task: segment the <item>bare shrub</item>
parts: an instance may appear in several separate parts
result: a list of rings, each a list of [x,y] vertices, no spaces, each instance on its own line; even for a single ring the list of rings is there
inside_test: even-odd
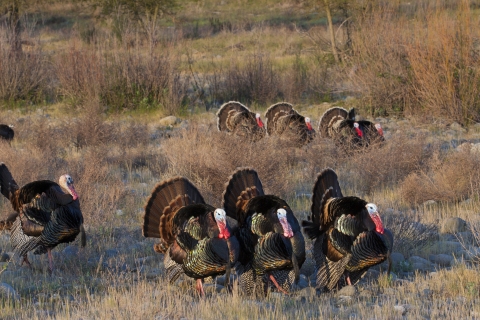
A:
[[[413,41],[407,45],[407,53],[412,72],[412,85],[415,89],[415,94],[419,104],[424,107],[421,112],[429,113],[437,117],[442,117],[461,122],[476,121],[480,120],[480,59],[478,47],[476,41],[480,35],[477,28],[472,27],[480,21],[471,14],[469,1],[461,1],[456,16],[452,16],[447,10],[428,12],[425,19],[418,19],[414,24]],[[407,112],[413,114],[420,113],[415,105],[407,106]]]
[[[402,183],[401,188],[401,194],[406,201],[412,204],[417,204],[422,203],[428,200],[445,201],[457,201],[467,197],[471,194],[479,190],[480,168],[480,161],[477,154],[466,148],[460,151],[455,151],[443,155],[437,152],[433,154],[426,167],[409,174]]]
[[[356,21],[357,27],[352,35],[353,43],[353,69],[350,77],[361,94],[365,106],[371,109],[371,113],[397,113],[402,112],[406,115],[421,116],[428,118],[445,117],[462,123],[474,121],[478,121],[480,108],[479,90],[480,86],[479,51],[475,41],[479,37],[478,28],[472,27],[478,24],[478,17],[472,14],[469,1],[461,1],[456,8],[456,15],[452,15],[451,8],[447,3],[424,7],[411,17],[401,13],[394,4],[387,4],[367,12],[364,16]]]
[[[99,96],[103,85],[103,73],[101,61],[96,52],[78,49],[72,46],[69,50],[58,55],[55,66],[55,72],[59,82],[58,93],[75,104],[80,104],[85,101]]]
[[[11,50],[5,39],[0,39],[0,72],[2,75],[0,78],[0,99],[6,101],[31,100],[42,100],[47,93],[47,89],[49,84],[51,74],[48,65],[48,58],[43,52],[40,46],[36,46],[34,50],[27,52],[15,52]]]
[[[394,246],[393,251],[399,252],[403,254],[407,257],[433,244],[438,238],[438,229],[436,225],[432,224],[424,224],[418,221],[419,219],[411,214],[405,213],[396,213],[394,214],[388,214],[383,216],[384,223],[393,234],[394,236]]]
[[[293,148],[290,153],[286,148],[280,147],[270,139],[265,138],[255,143],[248,142],[222,132],[218,132],[214,127],[204,128],[192,125],[192,127],[184,131],[181,136],[166,140],[163,145],[163,151],[168,162],[170,175],[182,175],[192,180],[202,191],[205,198],[213,204],[219,204],[221,195],[228,178],[237,167],[253,167],[258,173],[267,192],[282,196],[290,196],[292,187],[289,177],[294,177],[293,166],[300,158]]]
[[[154,53],[146,55],[134,50],[124,51],[120,48],[111,52],[100,48],[94,52],[89,50],[72,47],[70,50],[60,55],[56,65],[56,71],[60,84],[58,89],[60,94],[72,101],[76,105],[82,104],[88,99],[99,99],[101,104],[105,105],[109,111],[120,111],[126,109],[145,109],[155,107],[162,107],[168,114],[178,113],[185,107],[189,82],[189,78],[181,75],[179,68],[179,59],[172,55],[166,50],[162,54]]]
[[[226,69],[221,71],[223,84],[221,90],[217,95],[221,96],[221,100],[226,101],[232,100],[243,101],[250,103],[254,102],[263,105],[270,103],[279,95],[279,80],[280,76],[274,68],[272,60],[268,54],[264,53],[255,53],[248,56],[246,61],[234,60]]]
[[[355,152],[353,155],[349,154],[344,155],[346,161],[341,166],[342,169],[339,175],[340,180],[353,189],[365,194],[369,194],[376,189],[383,187],[390,187],[394,186],[405,178],[412,171],[418,169],[421,165],[428,157],[430,153],[429,149],[424,148],[425,142],[425,137],[419,136],[413,138],[403,134],[397,134],[384,143],[370,146],[369,148]]]
[[[405,106],[413,103],[412,88],[409,83],[409,66],[404,45],[407,40],[405,39],[411,31],[408,21],[405,17],[395,15],[395,11],[387,6],[377,10],[373,10],[357,21],[355,30],[352,34],[353,46],[352,67],[350,78],[358,91],[366,107],[370,109],[372,114],[397,113],[403,111]]]
[[[76,188],[81,199],[82,212],[88,225],[103,224],[113,218],[116,209],[124,204],[126,192],[119,176],[115,175],[115,172],[107,162],[105,153],[102,148],[91,148],[85,152],[82,158],[72,159],[69,163],[69,170],[71,174],[76,180]]]

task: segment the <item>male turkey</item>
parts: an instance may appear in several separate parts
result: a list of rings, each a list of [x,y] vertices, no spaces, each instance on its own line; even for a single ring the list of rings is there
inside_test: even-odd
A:
[[[236,222],[226,216],[225,211],[207,204],[198,190],[189,180],[183,177],[177,177],[160,182],[156,185],[146,204],[143,226],[143,236],[148,237],[159,238],[161,242],[154,246],[155,251],[165,254],[164,262],[169,280],[173,282],[183,273],[192,278],[196,279],[196,288],[200,295],[204,297],[203,278],[225,274],[227,285],[230,275],[230,268],[236,263],[239,253],[239,244],[237,239],[233,234],[232,227],[236,227]]]
[[[29,183],[20,188],[15,181],[4,163],[0,163],[0,192],[9,199],[16,213],[10,215],[5,221],[0,221],[0,230],[10,230],[11,234],[10,240],[15,253],[20,255],[25,263],[30,266],[27,256],[28,252],[35,249],[34,254],[48,253],[49,269],[53,272],[53,259],[51,250],[59,244],[71,242],[81,233],[81,245],[85,247],[86,239],[83,224],[83,218],[78,197],[73,184],[73,179],[67,174],[61,176],[58,184],[49,180],[40,180]]]
[[[366,120],[356,120],[356,113],[354,107],[348,111],[344,108],[334,107],[327,110],[322,116],[319,123],[319,131],[322,137],[334,139],[338,143],[345,147],[367,147],[372,144],[379,143],[385,141],[383,135],[383,131],[379,123],[375,124]]]
[[[315,239],[314,248],[314,254],[317,270],[317,288],[327,291],[332,290],[339,282],[341,276],[345,275],[345,282],[350,285],[356,284],[369,268],[388,259],[390,263],[388,272],[390,272],[391,263],[390,256],[393,244],[393,235],[389,230],[385,229],[378,213],[376,205],[354,196],[343,197],[336,174],[332,169],[328,168],[321,172],[318,176],[313,189],[312,203],[311,210],[312,214],[311,221],[303,221],[302,225],[307,236],[311,239]]]
[[[290,103],[284,102],[280,102],[269,107],[265,114],[267,121],[267,131],[268,135],[278,135],[295,142],[296,145],[302,146],[309,143],[315,136],[315,131],[312,127],[310,118],[300,115],[293,107]]]
[[[257,141],[265,136],[265,128],[259,113],[256,114],[250,111],[247,107],[240,103],[235,101],[231,101],[222,105],[217,113],[217,126],[219,131],[226,131],[252,141]]]
[[[13,125],[10,125],[0,124],[0,139],[6,140],[7,142],[11,143],[14,137],[14,134]]]
[[[265,195],[261,182],[256,171],[249,168],[239,168],[231,176],[224,192],[222,205],[225,209],[227,215],[237,220],[239,224],[238,236],[241,248],[241,254],[239,260],[241,266],[236,270],[240,275],[240,285],[248,293],[258,292],[263,294],[264,288],[264,283],[272,282],[279,291],[287,293],[293,282],[298,280],[300,268],[305,260],[305,245],[300,226],[290,207],[284,200],[274,195]],[[255,286],[261,289],[255,291]]]

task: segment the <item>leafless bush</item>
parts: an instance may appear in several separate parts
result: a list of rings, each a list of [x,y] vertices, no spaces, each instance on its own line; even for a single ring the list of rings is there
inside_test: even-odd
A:
[[[5,39],[0,39],[0,72],[2,75],[0,78],[0,99],[6,101],[31,100],[42,100],[47,92],[51,75],[48,64],[48,59],[42,51],[40,46],[36,46],[34,50],[27,52],[15,52],[11,50]]]
[[[461,1],[456,16],[452,17],[446,9],[439,12],[429,12],[424,19],[418,20],[414,25],[413,42],[407,45],[407,53],[412,72],[412,85],[415,89],[415,93],[418,103],[407,107],[407,113],[418,114],[417,105],[423,105],[422,112],[429,113],[437,117],[449,118],[462,123],[472,121],[478,121],[480,117],[480,53],[476,40],[480,35],[477,29],[470,27],[479,23],[479,19],[473,16],[468,1]]]
[[[72,47],[69,51],[60,55],[56,65],[56,71],[60,84],[58,89],[60,94],[79,105],[90,99],[97,99],[111,111],[120,111],[124,109],[145,109],[153,107],[161,107],[169,113],[178,113],[185,105],[189,81],[188,77],[182,76],[179,70],[179,60],[172,55],[167,50],[162,54],[144,55],[134,50],[124,51],[121,48],[112,52],[101,49],[94,51]]]
[[[409,65],[403,44],[406,42],[405,38],[410,31],[406,17],[396,16],[394,12],[388,8],[384,8],[379,11],[375,10],[356,22],[356,31],[352,33],[353,46],[352,69],[350,73],[350,78],[356,87],[366,106],[372,109],[372,113],[382,114],[386,112],[393,113],[403,111],[405,105],[412,103],[412,88],[409,84]]]
[[[425,137],[420,136],[413,138],[403,134],[397,134],[383,144],[379,144],[373,145],[363,150],[358,150],[352,154],[346,154],[344,160],[348,160],[343,163],[343,169],[340,175],[340,180],[347,184],[356,190],[368,194],[380,187],[388,187],[394,186],[406,177],[412,171],[418,169],[420,165],[428,159],[430,151],[424,147],[425,143]]]
[[[393,234],[394,236],[394,246],[393,251],[399,252],[408,257],[414,252],[418,252],[434,243],[438,238],[438,229],[436,225],[432,224],[424,224],[417,221],[419,217],[414,217],[410,214],[404,213],[396,213],[394,214],[388,214],[383,217],[384,223]]]
[[[407,115],[422,116],[429,118],[445,117],[460,122],[478,121],[480,108],[479,87],[480,80],[479,51],[475,41],[479,36],[478,30],[472,26],[478,24],[478,17],[471,14],[469,1],[461,1],[456,9],[457,14],[452,16],[448,3],[432,6],[426,6],[411,17],[399,13],[395,5],[386,5],[370,11],[364,16],[356,21],[357,27],[352,35],[354,53],[352,58],[353,66],[351,77],[367,107],[372,109],[372,113],[397,113],[402,112]]]
[[[265,138],[255,143],[244,141],[235,136],[228,135],[224,132],[218,132],[212,125],[209,129],[192,126],[180,136],[166,140],[163,145],[163,151],[169,165],[169,169],[172,175],[182,175],[192,180],[203,192],[205,197],[213,204],[219,204],[221,195],[228,178],[237,167],[253,167],[258,173],[267,192],[282,196],[291,195],[290,177],[295,175],[292,169],[295,163],[301,160],[300,153],[296,153],[294,149],[289,150],[278,146],[269,139]]]
[[[479,190],[480,168],[480,161],[478,158],[478,154],[468,149],[458,151],[454,151],[443,156],[438,152],[433,155],[426,167],[409,174],[402,183],[401,188],[402,195],[405,200],[412,204],[417,204],[422,203],[428,200],[445,201],[457,201],[467,197],[471,194]]]

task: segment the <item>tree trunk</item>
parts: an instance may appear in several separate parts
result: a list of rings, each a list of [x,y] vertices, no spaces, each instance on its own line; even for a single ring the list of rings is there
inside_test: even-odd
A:
[[[332,49],[332,52],[334,56],[336,62],[339,63],[340,61],[338,53],[336,48],[335,33],[334,33],[332,17],[330,7],[329,0],[323,0],[325,8],[327,15],[327,19],[329,27],[330,36]]]
[[[18,5],[16,1],[8,8],[8,24],[9,24],[11,51],[16,54],[22,52],[21,42],[20,37],[20,22],[19,9]]]

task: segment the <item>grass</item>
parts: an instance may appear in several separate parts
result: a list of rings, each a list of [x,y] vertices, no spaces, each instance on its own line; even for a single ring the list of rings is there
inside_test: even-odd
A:
[[[80,113],[76,115],[81,126],[74,127],[58,106],[49,118],[35,113],[3,112],[1,118],[14,123],[17,117],[25,119],[16,125],[17,137],[10,148],[5,148],[1,160],[6,162],[19,184],[41,178],[56,179],[62,172],[68,172],[75,178],[87,227],[88,245],[77,255],[70,256],[63,253],[64,244],[54,250],[58,269],[53,277],[48,274],[46,256],[32,257],[33,270],[10,263],[0,275],[0,280],[13,286],[22,299],[14,303],[3,300],[2,318],[63,319],[115,318],[122,319],[141,317],[161,319],[180,318],[206,319],[231,318],[241,319],[268,318],[290,319],[359,317],[396,318],[401,315],[400,306],[407,305],[407,317],[417,318],[432,315],[451,317],[458,314],[475,317],[479,286],[477,265],[461,260],[449,269],[439,268],[436,273],[412,273],[407,261],[395,268],[398,273],[410,274],[399,280],[383,277],[371,279],[358,285],[359,294],[345,301],[334,293],[315,296],[304,290],[288,297],[272,294],[263,299],[253,299],[235,291],[231,294],[210,292],[205,300],[199,299],[193,291],[193,281],[186,279],[174,285],[168,284],[163,274],[162,255],[153,252],[152,245],[155,241],[141,237],[142,207],[151,189],[159,180],[179,174],[184,175],[196,184],[209,204],[219,205],[223,184],[236,166],[254,166],[259,173],[267,192],[280,195],[288,201],[299,219],[307,218],[310,208],[310,197],[298,195],[309,193],[316,175],[322,168],[329,166],[337,170],[344,194],[362,196],[378,205],[388,226],[397,220],[386,219],[395,211],[418,222],[434,224],[439,229],[445,217],[458,216],[468,220],[472,225],[479,222],[475,213],[479,211],[478,196],[466,203],[440,202],[431,206],[416,206],[402,197],[400,182],[413,170],[430,166],[428,161],[411,162],[411,169],[397,162],[378,160],[390,156],[399,159],[403,153],[409,154],[427,143],[421,136],[415,141],[394,137],[383,148],[350,157],[337,152],[328,141],[317,139],[302,149],[294,149],[283,142],[270,137],[251,145],[216,131],[212,112],[189,117],[187,129],[174,128],[170,139],[147,137],[162,129],[156,124],[158,120],[147,115],[135,117],[117,116],[104,121],[102,115]],[[377,172],[382,172],[382,183],[373,183],[369,194],[365,193],[364,184],[368,170],[363,174],[358,165],[374,161]],[[427,258],[430,254],[447,253],[441,248],[433,246],[422,249],[403,246],[393,248],[406,256],[417,255]],[[75,147],[70,140],[84,130],[87,122],[95,124],[81,147]],[[313,117],[327,106],[317,105],[304,111]],[[0,237],[0,249],[9,252],[8,236]],[[0,212],[9,212],[9,204],[2,198],[0,202]],[[441,139],[434,130],[428,141]],[[51,137],[44,141],[33,138],[37,136]],[[476,138],[478,133],[470,132],[469,138]],[[428,153],[420,157],[428,160],[432,154]],[[474,184],[471,193],[479,192]],[[399,241],[402,233],[396,235]]]
[[[88,245],[76,255],[63,254],[64,244],[54,250],[58,269],[53,276],[48,274],[46,256],[32,257],[34,270],[1,262],[0,281],[14,286],[21,300],[0,299],[1,319],[222,319],[313,319],[375,318],[382,319],[416,318],[479,318],[478,295],[480,289],[478,259],[463,260],[461,252],[454,252],[457,261],[449,268],[436,266],[436,272],[416,272],[408,260],[394,267],[398,278],[373,273],[357,286],[358,293],[348,300],[333,293],[315,296],[312,287],[286,296],[273,293],[261,299],[207,289],[207,300],[199,299],[189,278],[170,285],[164,275],[163,256],[152,251],[154,240],[142,238],[141,228],[144,203],[155,183],[179,174],[193,181],[209,204],[219,206],[225,182],[237,166],[252,166],[258,171],[267,192],[284,197],[300,220],[310,215],[310,193],[317,174],[325,167],[336,169],[344,195],[357,195],[377,204],[388,228],[394,230],[397,241],[394,249],[408,257],[415,255],[428,259],[431,254],[452,254],[452,248],[437,242],[438,235],[409,233],[403,222],[421,223],[433,230],[440,229],[445,218],[459,217],[468,221],[472,239],[459,242],[465,250],[474,251],[480,245],[479,158],[469,150],[442,149],[442,145],[453,139],[480,139],[480,131],[469,124],[476,119],[477,50],[470,40],[479,37],[475,28],[463,28],[478,23],[475,10],[445,0],[436,9],[420,1],[410,4],[400,1],[352,16],[355,23],[352,35],[353,47],[348,49],[343,27],[338,32],[338,45],[344,61],[335,65],[331,57],[322,9],[295,2],[206,0],[186,3],[175,19],[167,18],[158,25],[158,36],[151,42],[140,30],[126,29],[121,43],[113,34],[108,21],[99,22],[88,8],[71,4],[53,3],[38,8],[29,17],[38,21],[37,27],[24,32],[23,37],[34,42],[16,68],[4,46],[4,73],[17,80],[18,87],[0,92],[11,99],[0,108],[0,123],[14,123],[16,135],[11,148],[0,142],[0,162],[5,162],[20,185],[39,179],[57,180],[61,173],[69,172],[76,182],[87,229]],[[251,144],[216,131],[215,114],[218,105],[233,98],[242,100],[253,110],[263,113],[271,103],[283,100],[292,102],[301,114],[312,118],[315,130],[322,112],[333,106],[356,107],[365,118],[388,114],[382,122],[388,142],[365,153],[345,154],[330,141],[318,138],[300,150],[272,136]],[[184,121],[170,129],[160,126],[160,118],[174,113]],[[435,36],[422,43],[421,35],[445,20],[451,29],[435,28]],[[0,234],[0,250],[11,251],[7,234]],[[3,196],[0,200],[0,217],[12,211]],[[453,131],[448,127],[454,120],[464,123],[466,131]],[[435,68],[443,56],[452,63],[440,70]],[[456,43],[455,30],[460,31],[465,42]],[[465,111],[464,102],[470,102],[473,109]],[[434,205],[423,205],[426,200],[436,200]],[[443,84],[442,76],[454,75]],[[7,39],[1,31],[0,45]],[[453,116],[459,109],[462,119]]]

